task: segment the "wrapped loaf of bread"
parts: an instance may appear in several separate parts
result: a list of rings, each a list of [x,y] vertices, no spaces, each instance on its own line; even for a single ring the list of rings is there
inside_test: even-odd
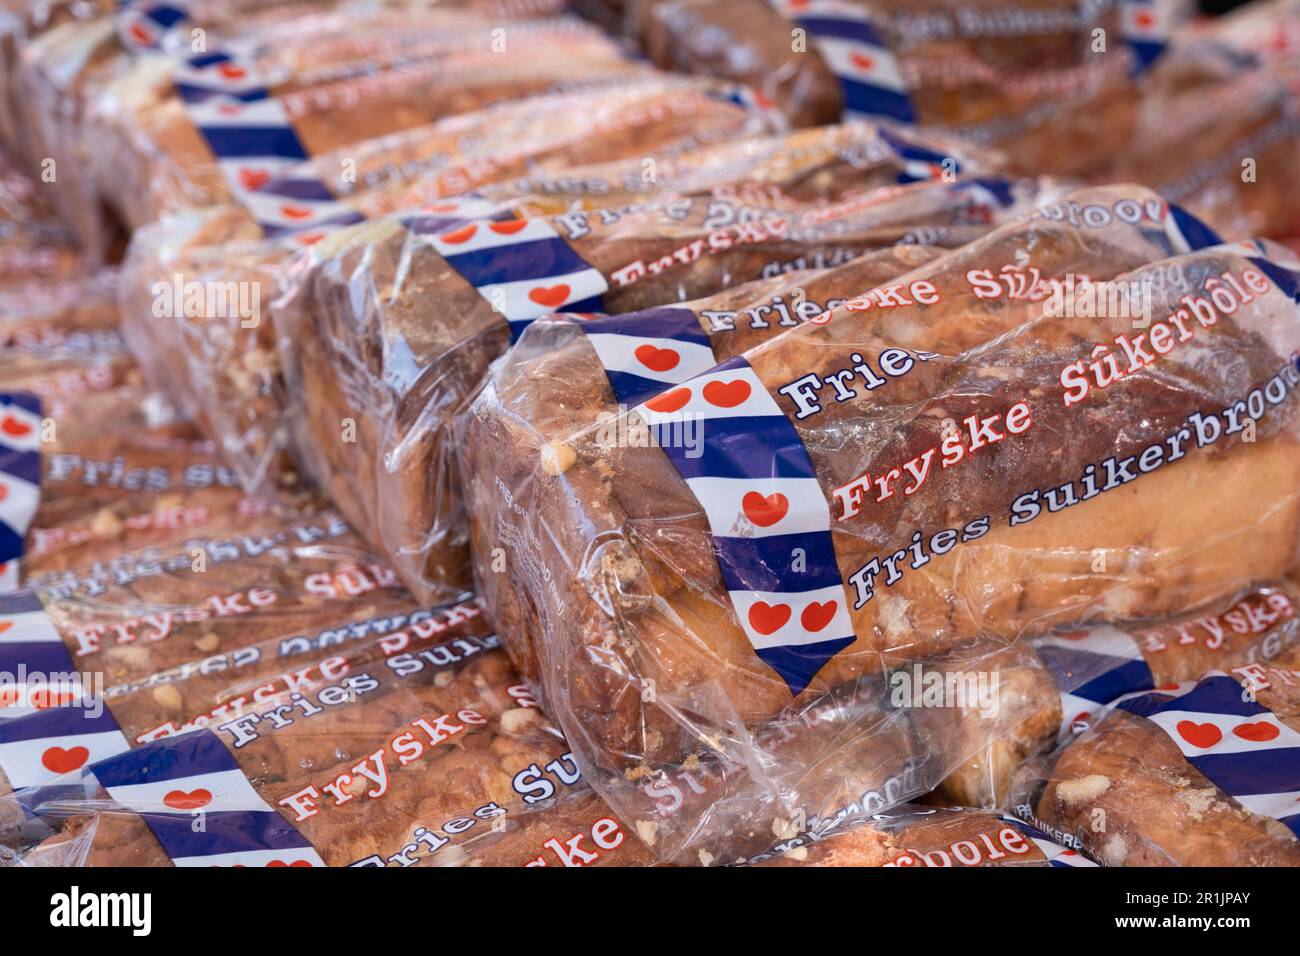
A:
[[[412,591],[423,600],[447,600],[468,583],[465,531],[445,439],[451,417],[513,337],[536,317],[555,310],[617,313],[692,299],[732,285],[800,269],[827,267],[897,243],[958,245],[1019,208],[1028,190],[978,178],[885,185],[907,171],[911,148],[846,153],[800,143],[772,143],[736,171],[710,163],[739,188],[665,195],[630,207],[530,217],[495,213],[489,199],[436,202],[422,216],[393,218],[348,229],[315,246],[274,311],[286,384],[292,447],[305,476],[311,479],[387,552]],[[888,141],[868,126],[852,132],[864,146]],[[748,148],[739,144],[730,154],[739,158]]]
[[[527,57],[505,55],[510,41],[494,34],[502,8],[491,4],[369,9],[362,25],[345,3],[336,10],[277,4],[248,16],[222,16],[215,25],[187,18],[167,25],[163,36],[141,50],[120,15],[62,22],[39,36],[27,49],[15,82],[20,103],[30,112],[31,150],[62,165],[61,210],[91,249],[102,253],[107,239],[102,205],[130,229],[145,224],[170,209],[222,201],[252,189],[309,156],[491,102],[537,92],[580,78],[596,83],[646,72],[596,31],[566,17],[514,21],[508,34]],[[197,40],[190,34],[198,27],[211,31]]]
[[[1293,647],[1268,663],[1259,661],[1207,672],[1202,678],[1118,698],[1092,726],[1052,757],[1029,763],[1018,775],[1013,800],[1016,813],[1107,866],[1300,866],[1300,814],[1296,813],[1295,794],[1300,789],[1299,660]]]
[[[691,72],[722,76],[754,86],[798,125],[822,123],[850,116],[882,117],[952,131],[974,142],[1005,147],[1024,170],[1071,174],[1103,158],[1127,134],[1140,77],[1162,54],[1174,27],[1186,17],[1190,4],[1177,0],[1137,4],[1110,3],[1080,4],[1063,0],[1037,0],[1029,4],[987,0],[971,5],[900,0],[661,0],[640,5],[642,41],[653,61]]]
[[[280,375],[269,310],[277,292],[276,275],[299,249],[350,223],[434,201],[470,187],[567,166],[574,161],[619,158],[632,167],[630,182],[655,189],[654,161],[717,140],[765,133],[769,124],[762,115],[732,100],[729,90],[715,82],[651,75],[604,89],[533,97],[449,118],[429,126],[356,144],[294,167],[239,202],[180,212],[136,232],[124,270],[125,331],[155,386],[172,397],[214,437],[248,488],[260,487],[275,467],[282,444]],[[300,202],[300,185],[305,179],[327,184],[338,198],[329,202]],[[263,221],[267,209],[278,210],[274,224]],[[568,207],[563,197],[554,201],[554,212]]]
[[[770,758],[750,735],[910,662],[955,653],[970,639],[1010,641],[1064,627],[1155,618],[1223,600],[1284,573],[1300,558],[1295,389],[1300,380],[1294,279],[1275,246],[1225,246],[1187,215],[1128,187],[1084,193],[1051,206],[704,371],[638,373],[637,361],[700,354],[708,347],[694,316],[659,323],[658,333],[594,324],[587,343],[573,346],[583,328],[571,323],[530,356],[526,337],[476,400],[458,433],[481,592],[505,644],[591,770],[590,782],[617,807],[626,783],[701,749],[741,764]],[[595,356],[605,372],[605,386],[587,374]]]
[[[266,697],[239,716],[122,752],[4,801],[3,813],[13,821],[7,857],[20,865],[219,865],[236,866],[589,865],[600,862],[630,865],[648,862],[648,853],[584,787],[571,754],[488,637],[450,632],[412,652],[356,660],[325,683]]]
[[[946,778],[935,795],[944,802],[987,808],[1006,807],[1014,776],[1026,760],[1088,730],[1096,718],[1118,697],[1195,679],[1206,672],[1271,661],[1295,644],[1300,628],[1297,618],[1300,596],[1294,581],[1285,580],[1252,588],[1228,600],[1169,618],[1121,625],[1097,624],[1086,628],[1056,632],[1032,640],[1032,655],[1007,653],[996,660],[998,693],[1005,704],[1009,695],[1032,695],[1039,705],[1027,711],[1027,719],[993,741],[989,747]],[[967,706],[974,720],[979,708]]]

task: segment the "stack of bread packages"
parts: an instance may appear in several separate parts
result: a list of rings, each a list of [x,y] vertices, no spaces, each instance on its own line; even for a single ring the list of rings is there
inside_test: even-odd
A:
[[[372,866],[459,865],[1091,866],[1300,864],[1300,260],[1285,243],[1300,232],[1290,171],[1300,139],[1295,0],[1273,0],[1205,25],[1179,0],[900,2],[893,0],[581,0],[578,17],[551,0],[345,0],[14,3],[0,19],[0,663],[0,863],[18,866]]]

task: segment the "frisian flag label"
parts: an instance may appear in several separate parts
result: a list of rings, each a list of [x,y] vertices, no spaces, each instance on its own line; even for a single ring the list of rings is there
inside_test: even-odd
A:
[[[30,394],[0,394],[0,595],[17,588],[20,578],[20,560],[24,552],[25,537],[39,507],[41,478],[40,436],[41,406],[38,398]],[[4,641],[4,634],[0,631],[0,641]]]
[[[1117,708],[1146,719],[1163,731],[1183,754],[1188,763],[1252,814],[1275,819],[1300,837],[1300,735],[1254,699],[1237,680],[1215,670],[1198,681],[1136,695],[1117,702]]]

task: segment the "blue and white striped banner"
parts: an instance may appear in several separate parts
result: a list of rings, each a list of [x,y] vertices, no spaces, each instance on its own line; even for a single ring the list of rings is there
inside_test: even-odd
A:
[[[528,218],[478,218],[438,233],[428,232],[425,239],[486,301],[510,323],[512,339],[537,317],[561,310],[594,313],[603,311],[603,294],[610,288],[604,275],[585,261],[544,217]]]
[[[182,2],[170,2],[150,3],[137,0],[119,0],[115,14],[115,27],[123,46],[130,52],[136,54],[161,51],[166,47],[169,37],[184,29],[191,22],[187,5]]]
[[[906,123],[916,122],[916,116],[896,57],[873,24],[867,6],[847,3],[842,0],[773,0],[774,8],[806,31],[815,48],[841,85],[844,118],[869,117],[886,117]]]
[[[1118,697],[1132,692],[1149,690],[1155,687],[1154,676],[1131,635],[1110,625],[1100,625],[1074,632],[1048,635],[1033,642],[1036,650],[1060,691],[1063,719],[1059,736],[1062,740],[1088,729],[1102,710]]]
[[[1133,73],[1138,74],[1146,72],[1168,47],[1173,27],[1168,11],[1161,9],[1162,0],[1120,0],[1119,10],[1121,25],[1121,37],[1134,53]]]
[[[648,424],[658,446],[665,452],[702,506],[710,526],[720,570],[738,620],[759,657],[784,679],[792,694],[798,695],[830,658],[856,640],[831,538],[829,507],[800,436],[744,358],[736,357],[648,400],[634,409]],[[688,419],[701,430],[699,444],[674,441],[673,436]]]
[[[1277,820],[1300,837],[1300,736],[1269,710],[1249,697],[1239,682],[1216,670],[1194,683],[1134,696],[1117,703],[1117,707],[1151,721],[1168,735],[1192,766],[1251,813]]]
[[[0,768],[15,789],[42,785],[64,774],[79,770],[90,762],[124,751],[129,746],[104,702],[87,700],[85,686],[78,678],[75,665],[60,634],[48,616],[39,597],[29,590],[0,596],[0,709]]]
[[[95,763],[87,770],[117,804],[140,815],[175,866],[322,867],[325,863],[306,838],[260,796],[229,751],[213,731],[205,729],[159,740]]]
[[[24,394],[0,394],[0,594],[16,589],[20,579],[20,565],[26,534],[39,507],[41,478],[40,435],[41,405],[36,395]]]
[[[361,222],[364,217],[351,206],[336,199],[324,182],[303,173],[308,155],[283,105],[270,94],[270,81],[258,72],[251,58],[228,50],[193,55],[178,65],[173,76],[176,92],[186,105],[190,119],[214,155],[236,200],[243,205],[268,237],[308,243],[321,237],[321,230]]]

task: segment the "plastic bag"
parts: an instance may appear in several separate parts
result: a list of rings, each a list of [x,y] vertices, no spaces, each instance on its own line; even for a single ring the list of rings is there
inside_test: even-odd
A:
[[[1223,671],[1211,670],[1199,679],[1121,697],[1112,703],[1096,723],[1053,756],[1027,764],[1016,777],[1015,812],[1108,866],[1259,866],[1300,864],[1294,794],[1300,787],[1296,723],[1300,660],[1293,646],[1270,663],[1254,662]]]
[[[255,704],[214,714],[206,728],[154,740],[0,801],[10,862],[33,865],[219,865],[250,866],[573,865],[645,863],[650,857],[584,786],[563,741],[542,716],[490,637],[470,621],[418,637],[419,626],[339,650],[291,692],[268,682]]]
[[[424,216],[383,220],[346,230],[314,247],[309,267],[289,279],[289,291],[273,310],[288,396],[291,444],[302,471],[385,550],[413,592],[426,600],[445,600],[467,585],[466,535],[445,435],[452,416],[480,381],[488,365],[533,318],[556,309],[617,313],[696,298],[720,288],[797,269],[835,264],[895,243],[959,244],[1014,211],[1029,190],[980,180],[889,185],[911,162],[892,149],[855,163],[840,152],[786,148],[777,140],[745,161],[739,170],[716,167],[739,188],[733,192],[704,187],[623,208],[520,218],[498,213],[487,199],[437,203]],[[861,126],[854,133],[862,146],[883,145],[886,134]],[[809,201],[785,196],[789,184],[814,195]],[[730,151],[735,158],[751,152],[747,143]]]
[[[1181,2],[1079,4],[1054,0],[1025,7],[990,1],[966,7],[885,0],[667,0],[643,5],[643,43],[654,62],[746,82],[774,101],[798,125],[823,123],[850,116],[885,117],[926,127],[946,128],[981,144],[1005,145],[1024,169],[1037,173],[1069,174],[1104,156],[1124,134],[1139,75],[1161,56],[1173,28],[1188,15],[1190,4]]]
[[[476,576],[499,634],[578,754],[593,786],[618,810],[638,779],[655,781],[693,753],[799,782],[772,798],[796,808],[828,781],[823,769],[864,726],[851,709],[827,719],[819,759],[786,762],[759,740],[759,732],[879,686],[893,668],[955,654],[971,640],[1008,641],[1082,623],[1156,617],[1230,597],[1256,581],[1276,578],[1299,559],[1295,399],[1299,338],[1291,273],[1251,245],[1211,248],[1216,239],[1191,218],[1131,186],[1074,195],[834,309],[825,323],[806,323],[669,388],[602,423],[631,366],[603,359],[609,385],[591,408],[574,380],[591,382],[592,347],[568,370],[554,336],[533,357],[524,340],[475,402],[459,431],[467,511],[476,523]],[[924,793],[979,749],[968,739],[961,757],[945,747],[960,734],[919,730],[915,747],[933,763],[909,780]],[[664,822],[664,839],[706,839],[718,810],[709,806]],[[684,333],[652,342],[656,349],[687,347]]]
[[[1017,659],[1018,671],[1000,665],[997,680],[1000,694],[1026,692],[1041,695],[1046,681],[1059,692],[1059,704],[1045,705],[1028,721],[953,772],[943,782],[936,793],[943,801],[988,808],[1006,807],[1015,774],[1027,758],[1049,751],[1059,742],[1086,731],[1116,697],[1191,680],[1210,670],[1271,662],[1295,643],[1300,629],[1296,617],[1300,599],[1294,582],[1283,581],[1251,589],[1228,600],[1168,618],[1121,625],[1099,624],[1081,629],[1056,632],[1032,640],[1033,651]]]
[[[1078,853],[1055,842],[1036,829],[1015,817],[991,811],[959,807],[937,808],[908,805],[781,844],[746,861],[748,865],[836,867],[853,866],[920,867],[1027,866],[1085,867],[1094,865]]]
[[[705,142],[766,131],[764,116],[734,102],[719,83],[652,76],[601,90],[534,97],[464,115],[404,133],[363,142],[293,168],[249,197],[248,205],[229,204],[178,213],[136,233],[123,274],[124,328],[152,383],[174,399],[217,440],[248,488],[259,487],[274,477],[281,448],[279,368],[272,326],[265,316],[276,293],[276,275],[297,249],[350,222],[433,200],[471,185],[559,167],[576,158],[635,157],[635,178],[640,183],[650,153],[667,155]],[[303,179],[330,184],[340,197],[336,202],[301,205],[295,197]],[[268,204],[293,221],[268,230],[263,222]]]
[[[60,23],[31,41],[15,83],[33,155],[53,158],[66,172],[60,179],[61,210],[91,252],[104,253],[108,239],[101,203],[131,229],[151,221],[167,210],[222,200],[258,184],[280,169],[307,156],[501,98],[544,89],[580,73],[598,80],[642,71],[595,31],[566,18],[513,24],[517,44],[532,44],[533,56],[508,60],[489,50],[490,31],[473,6],[462,9],[368,9],[362,26],[343,4],[341,14],[290,6],[226,11],[214,24],[195,17],[167,26],[165,42],[137,47],[121,15]],[[196,55],[189,31],[196,24],[212,31]],[[252,150],[243,129],[261,130],[262,141]],[[496,7],[488,3],[480,11],[489,17]]]

